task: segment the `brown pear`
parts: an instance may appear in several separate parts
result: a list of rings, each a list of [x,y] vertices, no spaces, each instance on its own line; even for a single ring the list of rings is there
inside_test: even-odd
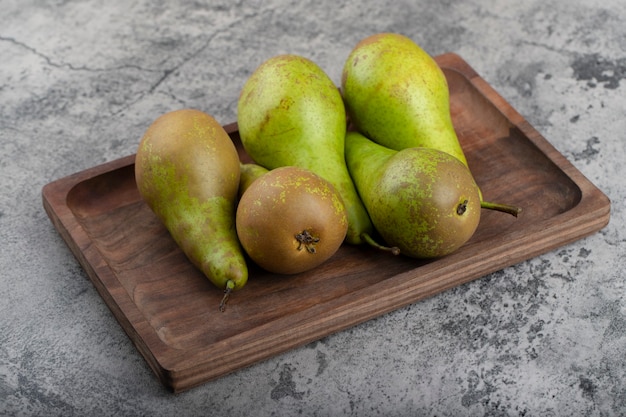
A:
[[[236,226],[239,239],[243,247],[252,260],[267,271],[282,274],[293,274],[307,271],[324,263],[338,250],[345,238],[348,227],[347,213],[342,198],[331,183],[307,169],[291,166],[273,169],[253,182],[244,193],[239,202],[236,215]]]
[[[165,226],[173,238],[193,264],[200,269],[213,284],[227,292],[221,306],[222,310],[230,292],[241,288],[247,283],[248,271],[243,252],[237,238],[235,227],[235,208],[240,176],[240,164],[236,148],[223,128],[213,117],[199,110],[185,109],[166,113],[158,118],[149,126],[140,142],[136,155],[135,174],[138,190],[145,201]]]

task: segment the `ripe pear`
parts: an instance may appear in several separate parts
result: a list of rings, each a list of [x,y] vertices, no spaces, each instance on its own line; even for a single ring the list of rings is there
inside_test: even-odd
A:
[[[365,235],[372,233],[373,227],[365,209],[359,198],[346,166],[344,155],[344,142],[347,125],[345,109],[339,89],[319,66],[307,58],[291,54],[273,56],[261,64],[248,79],[242,89],[238,103],[238,127],[243,146],[254,162],[270,170],[284,166],[296,166],[310,170],[333,184],[343,199],[348,215],[349,227],[345,241],[352,244],[362,244]]]
[[[472,237],[479,223],[481,204],[478,188],[468,168],[457,159],[446,153],[435,149],[423,147],[409,148],[398,151],[387,148],[372,141],[357,132],[349,132],[346,137],[346,158],[348,167],[361,197],[376,228],[387,244],[397,246],[402,254],[417,258],[438,258],[454,252]]]
[[[294,274],[309,270],[320,265],[330,258],[338,250],[345,238],[348,226],[347,214],[341,197],[332,184],[309,170],[293,166],[286,166],[274,169],[261,176],[247,188],[239,202],[236,214],[236,222],[237,234],[244,249],[255,263],[270,272],[282,274]]]
[[[238,241],[235,228],[235,207],[240,177],[240,163],[236,149],[229,136],[213,117],[199,110],[185,109],[167,113],[157,118],[147,129],[139,144],[135,164],[135,174],[138,190],[145,201],[165,226],[173,238],[192,263],[203,272],[212,283],[226,292],[220,307],[223,311],[230,292],[242,288],[247,282],[248,270],[241,246]]]
[[[426,147],[441,150],[454,156],[467,166],[467,161],[452,124],[448,84],[444,73],[432,57],[408,37],[393,33],[380,33],[365,38],[356,45],[349,55],[343,66],[341,86],[347,112],[356,129],[372,140],[394,150],[416,147]]]
[[[469,168],[466,158],[453,125],[450,110],[450,98],[447,80],[442,70],[432,57],[408,37],[393,33],[380,33],[364,38],[354,47],[344,64],[342,75],[342,93],[349,118],[356,129],[370,139],[386,147],[397,150],[415,147],[425,147],[440,150],[455,157]],[[508,213],[517,217],[522,208],[505,204],[481,201],[481,207]],[[482,192],[479,187],[479,192],[482,201]]]

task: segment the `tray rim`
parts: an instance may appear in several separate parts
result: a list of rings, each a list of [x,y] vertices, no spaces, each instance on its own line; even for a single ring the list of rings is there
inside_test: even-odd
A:
[[[536,233],[540,232],[542,244],[536,251],[520,253],[508,245],[488,249],[482,260],[456,258],[454,253],[445,258],[450,261],[442,267],[436,261],[391,277],[385,281],[316,305],[297,314],[277,319],[256,328],[266,330],[264,337],[259,337],[251,331],[243,332],[208,347],[182,350],[166,345],[157,335],[100,253],[93,244],[82,250],[77,245],[78,238],[90,240],[63,198],[76,185],[90,178],[134,164],[134,154],[101,164],[48,183],[42,189],[43,206],[55,227],[80,263],[106,304],[153,371],[167,388],[174,392],[180,392],[296,347],[306,344],[433,295],[588,236],[607,225],[610,218],[610,202],[607,196],[594,185],[568,160],[535,129],[457,54],[448,53],[435,57],[439,64],[462,75],[490,102],[581,190],[581,200],[570,209],[553,217],[529,226],[526,230],[536,230],[519,239],[537,241]],[[464,279],[441,283],[433,282],[431,274],[460,266],[467,267]],[[397,291],[379,291],[382,284],[389,285],[391,279]],[[555,239],[556,231],[568,229],[567,239]],[[237,122],[224,125],[225,130],[230,133],[237,130]],[[559,216],[559,223],[546,228],[547,221]],[[376,293],[376,303],[368,294]],[[513,239],[519,245],[520,240]]]

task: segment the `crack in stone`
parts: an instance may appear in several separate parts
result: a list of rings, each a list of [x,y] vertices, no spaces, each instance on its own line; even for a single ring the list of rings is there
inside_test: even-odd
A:
[[[13,37],[0,35],[0,42],[7,42],[22,48],[30,52],[44,60],[50,66],[56,68],[65,68],[73,71],[98,72],[113,72],[126,69],[132,69],[150,73],[159,73],[162,75],[144,91],[139,94],[132,100],[121,106],[117,111],[111,112],[112,117],[121,113],[127,110],[147,96],[155,93],[160,86],[173,74],[182,67],[203,52],[219,34],[256,15],[256,11],[242,16],[241,18],[235,20],[222,29],[215,32],[210,36],[206,40],[201,46],[192,51],[177,64],[165,69],[159,69],[145,68],[138,65],[127,64],[108,68],[97,68],[85,66],[76,66],[68,62],[57,62],[37,49]],[[184,101],[167,92],[164,92],[183,104]]]
[[[571,51],[564,49],[553,47],[545,43],[533,41],[521,40],[520,43],[525,45],[537,47],[544,49],[548,51],[563,55],[570,57],[575,57],[579,54],[577,52]]]
[[[162,84],[174,73],[197,56],[208,47],[216,35],[215,33],[214,35],[208,38],[206,42],[197,49],[184,58],[179,63],[168,69],[162,70],[162,75],[144,92],[140,94],[133,100],[129,102],[118,110],[111,114],[115,116],[125,111],[148,95],[154,94],[158,87]],[[176,97],[170,94],[174,98],[178,101],[185,102]]]
[[[148,91],[148,93],[152,94],[158,87],[160,85],[175,71],[175,67],[174,69],[168,69],[164,71],[163,70],[163,75],[152,85]]]
[[[25,49],[31,52],[45,61],[49,65],[56,68],[66,68],[73,71],[98,72],[107,72],[128,69],[134,69],[149,72],[159,72],[159,70],[141,67],[141,66],[129,64],[123,65],[117,67],[103,68],[96,68],[84,66],[76,66],[67,62],[60,63],[53,61],[50,57],[31,46],[14,38],[0,35],[0,41],[8,42]]]
[[[137,98],[113,113],[114,116],[126,110],[146,96],[154,93],[160,85],[164,83],[170,76],[201,53],[208,48],[211,43],[222,31],[217,31],[212,35],[198,48],[190,53],[177,64],[170,68],[163,70],[162,76],[152,84],[152,86],[144,93],[140,94]],[[245,15],[240,19],[235,20],[224,28],[224,30],[231,28],[248,18],[254,16],[254,12],[252,15]],[[169,95],[176,100],[184,103],[184,101],[169,93]]]

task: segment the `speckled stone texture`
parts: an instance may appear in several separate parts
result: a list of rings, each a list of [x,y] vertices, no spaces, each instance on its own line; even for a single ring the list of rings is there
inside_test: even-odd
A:
[[[545,0],[345,1],[328,0],[210,1],[68,1],[2,0],[0,20],[0,415],[15,416],[248,416],[534,416],[626,416],[626,212],[626,137],[626,1],[614,0],[598,2]],[[433,55],[449,51],[458,53],[613,201],[611,223],[601,231],[582,240],[179,394],[168,393],[153,375],[47,217],[41,205],[41,187],[58,178],[133,153],[146,126],[161,113],[180,107],[196,107],[211,113],[222,123],[235,122],[237,94],[250,73],[265,59],[279,53],[298,53],[313,59],[338,83],[344,59],[359,39],[381,31],[396,31],[411,37]]]

